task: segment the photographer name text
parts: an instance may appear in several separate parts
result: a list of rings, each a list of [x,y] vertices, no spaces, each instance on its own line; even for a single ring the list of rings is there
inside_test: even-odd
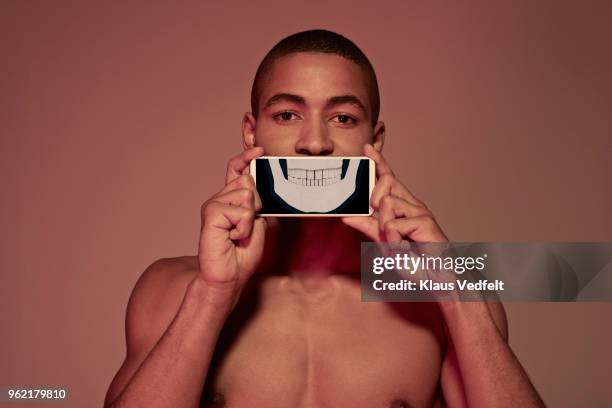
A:
[[[493,281],[482,279],[474,282],[466,280],[457,280],[453,282],[437,282],[430,279],[426,279],[418,281],[408,280],[402,280],[395,282],[386,282],[380,279],[373,280],[373,289],[377,291],[453,291],[457,290],[464,291],[504,291],[504,282],[497,279]]]

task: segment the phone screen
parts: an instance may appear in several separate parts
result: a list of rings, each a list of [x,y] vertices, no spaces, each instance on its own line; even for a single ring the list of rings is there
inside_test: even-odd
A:
[[[374,184],[374,162],[366,157],[260,157],[251,162],[251,173],[255,179],[257,190],[262,202],[262,208],[259,214],[271,216],[365,216],[372,213],[369,201]]]

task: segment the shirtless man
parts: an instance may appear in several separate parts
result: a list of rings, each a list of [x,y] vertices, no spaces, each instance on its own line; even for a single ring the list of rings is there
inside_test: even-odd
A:
[[[259,68],[252,91],[252,112],[243,116],[243,152],[228,162],[225,186],[201,206],[202,223],[198,255],[156,261],[142,274],[131,295],[126,314],[127,356],[107,391],[105,407],[191,407],[204,406],[247,407],[426,407],[444,405],[453,407],[521,407],[544,406],[507,343],[507,321],[500,303],[364,303],[360,302],[359,268],[360,240],[444,242],[448,241],[429,210],[394,175],[381,154],[386,126],[378,120],[379,98],[375,74],[365,55],[348,39],[326,30],[313,30],[289,36],[272,49]],[[376,162],[377,182],[372,199],[375,216],[335,219],[262,219],[255,215],[261,203],[247,168],[250,160],[263,154],[282,156],[319,155],[346,156],[368,155]]]

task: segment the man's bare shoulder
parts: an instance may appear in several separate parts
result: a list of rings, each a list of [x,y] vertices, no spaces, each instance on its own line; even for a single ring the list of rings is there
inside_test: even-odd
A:
[[[169,298],[174,298],[180,295],[181,299],[188,285],[196,275],[198,270],[198,261],[197,256],[180,256],[182,257],[164,258],[158,259],[145,269],[139,278],[132,293],[132,297],[136,296],[141,297],[155,296],[155,304],[159,305]]]
[[[139,366],[173,320],[182,302],[186,289],[195,276],[198,270],[198,263],[197,256],[183,256],[174,258],[165,258],[157,260],[150,265],[142,272],[133,289],[127,306],[125,326],[127,351],[125,360],[109,387],[105,400],[105,406],[109,406],[125,386]]]
[[[137,343],[151,341],[151,339],[141,338],[150,335],[156,337],[160,335],[170,323],[176,314],[181,304],[188,286],[198,272],[198,261],[197,256],[183,256],[179,257],[158,259],[148,266],[138,279],[131,294],[128,304],[126,319],[126,329],[129,343],[130,339]]]
[[[183,256],[159,259],[152,263],[145,271],[142,275],[156,275],[150,277],[154,279],[179,279],[189,277],[193,278],[197,272],[198,268],[198,257],[194,255],[192,256]]]

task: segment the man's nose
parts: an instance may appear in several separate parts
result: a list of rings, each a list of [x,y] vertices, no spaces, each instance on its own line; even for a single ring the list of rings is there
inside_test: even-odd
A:
[[[295,148],[296,153],[307,155],[329,155],[334,151],[334,146],[329,134],[326,124],[322,121],[317,120],[309,126],[302,127],[302,132],[299,139],[296,143]]]

